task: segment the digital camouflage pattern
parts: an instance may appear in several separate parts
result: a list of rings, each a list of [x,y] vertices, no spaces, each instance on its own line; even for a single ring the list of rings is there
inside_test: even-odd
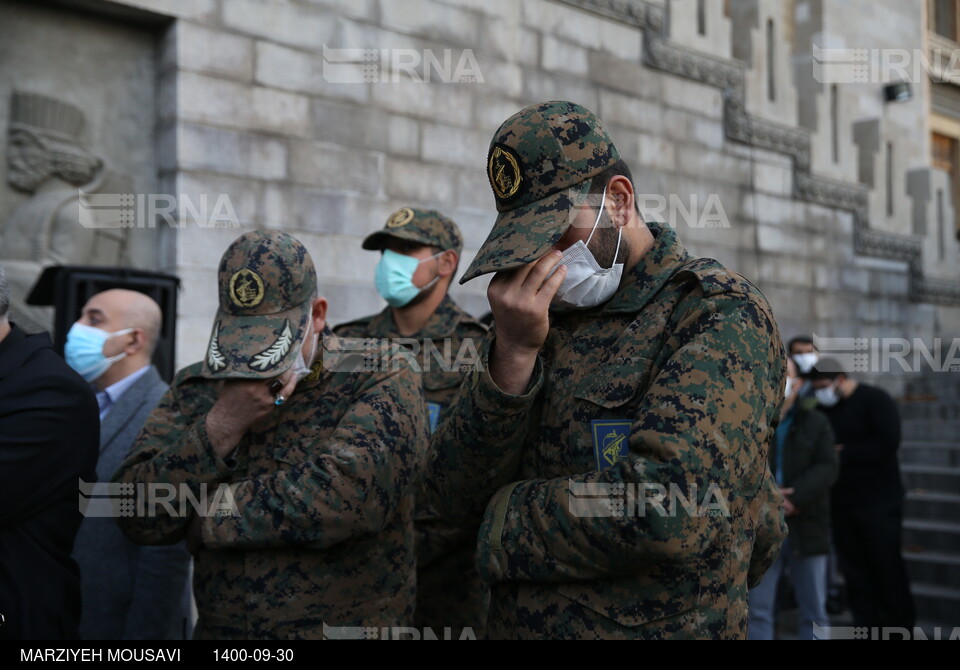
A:
[[[362,248],[368,250],[382,250],[392,238],[418,243],[425,246],[437,247],[442,250],[455,250],[459,256],[462,250],[463,240],[458,227],[452,220],[435,210],[427,210],[409,207],[403,207],[389,216],[384,228],[367,236],[362,244]]]
[[[519,267],[542,257],[572,223],[571,213],[581,197],[589,192],[592,178],[617,162],[620,156],[599,119],[586,108],[571,102],[551,101],[527,107],[507,119],[495,133],[488,152],[487,175],[494,193],[499,214],[493,229],[461,279],[461,284],[485,273]]]
[[[218,272],[219,305],[203,366],[203,374],[210,378],[232,378],[265,379],[276,377],[291,367],[296,357],[296,344],[303,341],[317,286],[314,264],[305,247],[293,236],[277,230],[261,230],[242,235],[229,246],[221,259]]]
[[[342,338],[388,338],[392,340],[399,338],[401,344],[415,340],[420,346],[413,359],[415,368],[421,372],[422,384],[427,401],[440,405],[442,410],[448,408],[468,370],[460,365],[470,366],[476,359],[470,352],[478,352],[486,337],[487,327],[463,310],[448,294],[418,333],[408,336],[400,335],[389,306],[379,313],[338,325],[334,329],[335,334]],[[423,345],[425,339],[433,344],[428,347]],[[448,346],[450,355],[445,355]]]
[[[778,554],[786,531],[779,499],[767,466],[767,450],[783,399],[785,356],[776,323],[765,298],[755,287],[714,260],[689,257],[669,227],[649,224],[657,240],[609,302],[590,310],[551,313],[551,327],[526,395],[508,395],[498,389],[486,369],[492,333],[482,353],[482,368],[472,372],[433,437],[427,480],[432,499],[468,524],[482,519],[478,542],[478,568],[492,589],[487,629],[492,638],[745,638],[748,585],[755,585]],[[587,517],[576,511],[569,492],[585,482],[623,485],[627,507],[637,484],[663,485],[708,504],[709,485],[714,483],[730,515],[688,514],[669,495],[663,502],[667,515],[646,504],[643,516],[607,506],[608,516]],[[615,428],[597,442],[598,419]],[[617,498],[619,486],[607,492],[608,499]]]
[[[200,363],[180,371],[158,408],[152,414],[113,481],[131,484],[163,482],[186,487],[198,498],[205,484],[212,499],[218,484],[228,483],[240,516],[207,516],[201,523],[204,545],[194,562],[194,592],[199,613],[195,638],[240,639],[322,638],[325,626],[408,626],[414,611],[415,569],[413,522],[413,489],[422,469],[427,440],[426,413],[417,373],[395,349],[382,351],[384,364],[369,372],[340,372],[328,362],[340,349],[337,338],[328,330],[322,335],[322,353],[286,403],[248,432],[227,461],[215,456],[205,430],[205,418],[218,396],[218,382],[203,378]],[[171,515],[160,507],[156,516],[128,516],[117,520],[128,537],[141,544],[167,544],[182,540],[190,518]]]
[[[424,503],[422,490],[418,498],[415,513],[417,560],[417,608],[413,622],[416,627],[429,627],[436,631],[448,627],[471,627],[476,636],[481,636],[485,614],[484,594],[474,562],[478,522],[468,526],[451,523],[443,518],[440,507],[435,508]],[[416,358],[426,399],[442,416],[453,400],[468,370],[460,368],[474,364],[487,332],[487,327],[462,310],[450,297],[446,296],[419,333],[405,339],[416,340],[419,346]],[[336,334],[344,338],[401,338],[389,307],[378,314],[343,324],[335,328]],[[433,354],[437,350],[450,352],[440,362]],[[431,342],[434,349],[424,345],[425,340]],[[456,632],[451,637],[460,638]]]

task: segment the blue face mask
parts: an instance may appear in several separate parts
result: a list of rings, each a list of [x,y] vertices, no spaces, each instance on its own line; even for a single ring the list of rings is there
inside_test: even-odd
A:
[[[423,287],[418,287],[413,284],[413,276],[421,262],[435,258],[445,252],[442,251],[422,260],[416,258],[385,249],[376,269],[375,276],[375,286],[379,293],[391,307],[399,308],[408,304],[422,292],[429,288],[439,280],[439,275]]]
[[[104,356],[103,349],[106,341],[113,337],[132,332],[132,327],[112,333],[75,322],[68,333],[64,353],[67,364],[77,372],[87,383],[92,383],[106,372],[113,363],[125,357],[126,352],[109,358]]]

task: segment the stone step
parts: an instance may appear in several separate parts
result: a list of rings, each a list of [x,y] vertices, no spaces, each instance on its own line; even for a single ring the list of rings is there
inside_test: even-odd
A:
[[[907,419],[902,421],[902,434],[904,440],[915,441],[960,442],[960,420],[942,419]]]
[[[960,442],[909,441],[902,444],[899,452],[901,463],[906,463],[923,465],[953,467],[960,467]]]
[[[955,421],[960,419],[960,400],[945,401],[939,399],[932,402],[909,402],[901,401],[898,406],[902,420],[951,420]]]
[[[940,373],[910,380],[905,383],[905,399],[920,399],[934,397],[941,400],[956,399],[960,398],[960,376],[955,373]]]
[[[941,622],[941,634],[944,638],[948,638],[954,626],[960,625],[960,588],[924,583],[913,583],[911,586],[918,620],[922,620],[926,622]]]
[[[905,518],[924,520],[934,520],[947,521],[960,520],[960,494],[946,493],[935,491],[928,491],[924,489],[912,489],[907,492],[904,511]]]
[[[912,389],[908,386],[902,396],[894,398],[898,404],[923,403],[943,403],[945,404],[954,403],[960,400],[960,388],[949,386],[935,388],[921,389]]]
[[[960,523],[952,521],[931,520],[908,518],[903,521],[903,546],[918,551],[931,551],[947,553],[960,553]],[[960,623],[960,617],[956,620]]]
[[[932,491],[951,494],[960,493],[960,467],[931,466],[924,464],[902,464],[901,473],[907,490],[921,489],[927,491]]]
[[[954,588],[960,588],[960,554],[934,551],[904,551],[904,557],[912,584],[917,583],[936,584]],[[960,626],[960,619],[956,622]]]

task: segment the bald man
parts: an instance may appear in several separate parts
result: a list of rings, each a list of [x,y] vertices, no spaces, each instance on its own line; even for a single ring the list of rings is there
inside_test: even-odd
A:
[[[97,481],[109,482],[147,418],[168,388],[151,362],[162,324],[162,313],[154,299],[135,291],[112,289],[92,296],[68,334],[65,355],[68,363],[94,387],[100,410],[101,431]],[[73,556],[80,567],[82,603],[80,636],[85,639],[183,639],[190,628],[189,557],[182,543],[168,546],[142,547],[127,540],[112,518],[85,517],[77,537]]]

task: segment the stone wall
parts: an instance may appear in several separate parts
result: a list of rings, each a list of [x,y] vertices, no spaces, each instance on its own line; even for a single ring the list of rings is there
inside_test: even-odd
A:
[[[493,223],[495,212],[484,170],[488,140],[501,121],[527,104],[548,99],[572,99],[600,113],[634,172],[639,191],[689,209],[694,195],[700,210],[663,212],[692,251],[720,259],[756,282],[772,302],[785,337],[810,332],[832,337],[952,337],[960,332],[959,253],[952,235],[938,248],[936,193],[946,177],[929,169],[927,117],[929,86],[915,83],[910,103],[884,104],[879,81],[838,85],[837,160],[834,156],[829,86],[812,80],[812,41],[821,46],[923,48],[924,19],[915,3],[863,0],[737,0],[726,17],[722,1],[706,0],[702,35],[695,0],[183,0],[107,0],[86,7],[121,5],[172,18],[161,44],[157,135],[161,188],[174,194],[229,194],[243,230],[262,225],[286,229],[306,242],[317,264],[321,290],[329,299],[334,323],[382,308],[371,281],[377,254],[360,250],[360,241],[400,205],[438,207],[458,221],[466,236],[463,270]],[[216,260],[238,231],[183,223],[182,228],[163,228],[162,267],[183,277],[178,352],[181,365],[202,356],[216,303]],[[450,56],[455,64],[470,49],[480,75],[473,81],[420,83],[395,68],[394,55],[404,49]],[[333,83],[324,49],[378,49],[370,82]],[[455,297],[474,313],[485,312],[485,280],[454,288]],[[893,210],[887,211],[887,142],[892,145]],[[707,202],[719,203],[723,221],[700,221]],[[900,375],[884,378],[897,391]],[[652,196],[646,214],[658,215]]]

